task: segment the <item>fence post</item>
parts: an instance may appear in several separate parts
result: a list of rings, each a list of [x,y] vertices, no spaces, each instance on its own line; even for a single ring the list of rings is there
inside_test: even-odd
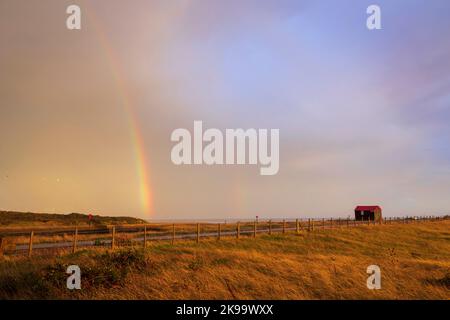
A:
[[[256,238],[257,230],[257,222],[255,219],[254,224],[254,238]]]
[[[78,228],[76,227],[75,229],[73,241],[73,246],[72,253],[75,253],[77,248],[77,240],[78,232]]]
[[[349,218],[347,218],[347,223],[346,221],[347,227],[348,229],[349,225]]]
[[[147,227],[145,224],[144,229],[144,248],[148,247],[147,246]]]
[[[300,231],[299,228],[299,219],[296,219],[296,232],[298,235]]]
[[[113,226],[112,229],[112,234],[111,249],[114,250],[115,248],[115,226]]]
[[[219,221],[218,226],[218,240],[221,240],[221,224]]]
[[[30,234],[29,245],[29,249],[28,256],[31,257],[33,248],[33,241],[34,233],[32,230]]]
[[[200,223],[197,223],[197,241],[196,239],[197,243],[199,243],[200,239]]]
[[[236,238],[239,239],[240,237],[240,223],[238,220],[236,228]]]
[[[282,233],[285,234],[286,228],[286,222],[284,218],[283,220],[283,224]]]
[[[311,232],[311,218],[309,218],[308,221],[308,232]]]
[[[314,227],[315,223],[314,225],[314,219],[312,219],[312,230],[314,233]]]
[[[172,229],[172,246],[174,244],[175,238],[175,224],[173,224]]]
[[[333,229],[333,218],[330,218],[330,229]]]
[[[269,220],[269,235],[272,235],[272,220]]]
[[[322,221],[322,228],[324,232],[325,229],[325,218],[323,218]]]

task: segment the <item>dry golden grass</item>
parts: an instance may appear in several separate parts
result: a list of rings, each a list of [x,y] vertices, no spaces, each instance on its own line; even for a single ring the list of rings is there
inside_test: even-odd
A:
[[[259,235],[257,239],[245,238],[238,240],[229,238],[223,241],[207,240],[198,243],[185,241],[172,244],[158,242],[147,249],[125,249],[112,253],[100,249],[48,257],[36,257],[32,259],[4,257],[0,264],[0,299],[10,299],[55,298],[60,299],[450,299],[450,220],[445,221],[376,226],[364,226],[321,231],[310,233],[279,235]],[[78,264],[82,271],[82,290],[75,292],[65,289],[65,268],[71,264]],[[380,266],[382,274],[382,290],[369,290],[366,286],[366,267],[373,264]]]

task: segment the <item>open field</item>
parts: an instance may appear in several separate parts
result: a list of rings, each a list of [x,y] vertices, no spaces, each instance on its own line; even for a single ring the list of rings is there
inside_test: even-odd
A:
[[[232,222],[203,222],[151,223],[117,225],[75,226],[65,226],[46,228],[39,227],[17,228],[0,228],[0,254],[27,254],[31,257],[34,252],[39,252],[57,250],[68,250],[74,252],[80,248],[95,247],[108,247],[114,249],[118,247],[132,247],[147,246],[148,242],[163,241],[169,241],[173,242],[181,240],[193,239],[197,241],[212,238],[220,239],[230,237],[255,237],[262,234],[270,234],[307,231],[311,232],[330,229],[356,227],[379,224],[392,225],[418,223],[446,219],[446,217],[423,217],[395,218],[391,217],[378,221],[373,220],[359,221],[352,219],[333,218],[297,219],[280,219],[252,221],[247,220]]]
[[[35,299],[39,298],[74,299],[450,299],[450,220],[440,221],[390,225],[363,225],[355,228],[327,229],[313,232],[262,234],[256,238],[244,237],[238,240],[231,238],[221,241],[211,238],[200,242],[180,240],[173,245],[169,242],[151,242],[148,248],[123,248],[113,252],[104,248],[79,251],[71,255],[65,251],[55,255],[37,255],[31,259],[21,256],[4,256],[0,262],[0,299]],[[79,265],[82,271],[82,291],[69,291],[66,287],[65,269],[72,264]],[[382,290],[369,290],[366,286],[366,267],[373,264],[381,266]]]

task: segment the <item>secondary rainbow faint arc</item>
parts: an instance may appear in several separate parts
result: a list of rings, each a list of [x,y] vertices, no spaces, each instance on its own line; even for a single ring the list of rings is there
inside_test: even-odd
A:
[[[149,162],[146,156],[143,137],[134,111],[132,105],[125,83],[121,75],[121,71],[119,63],[111,47],[105,34],[100,27],[100,24],[91,5],[90,8],[90,19],[93,24],[101,45],[103,47],[115,81],[122,100],[122,103],[127,114],[130,130],[131,137],[136,163],[137,173],[139,181],[139,195],[142,207],[145,214],[150,216],[154,213],[153,202],[153,193],[151,187],[148,164]]]

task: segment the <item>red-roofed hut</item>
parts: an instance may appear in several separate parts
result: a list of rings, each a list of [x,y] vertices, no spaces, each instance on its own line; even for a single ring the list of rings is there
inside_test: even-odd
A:
[[[380,206],[357,206],[355,209],[355,220],[360,221],[366,221],[370,220],[371,221],[375,221],[379,222],[382,221],[382,210]]]

